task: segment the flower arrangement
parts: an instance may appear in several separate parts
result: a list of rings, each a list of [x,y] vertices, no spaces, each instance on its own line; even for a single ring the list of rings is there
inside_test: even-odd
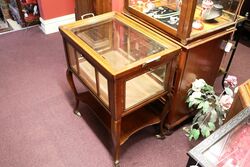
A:
[[[208,85],[203,79],[197,79],[192,83],[192,87],[188,91],[186,102],[189,108],[197,111],[197,112],[193,119],[192,125],[189,127],[185,127],[183,128],[190,140],[194,139],[197,140],[200,136],[207,137],[216,129],[216,125],[222,125],[224,119],[225,119],[226,115],[232,104],[234,95],[237,91],[237,77],[229,75],[224,82],[225,87],[222,93],[218,96],[216,95],[214,90],[212,86]]]

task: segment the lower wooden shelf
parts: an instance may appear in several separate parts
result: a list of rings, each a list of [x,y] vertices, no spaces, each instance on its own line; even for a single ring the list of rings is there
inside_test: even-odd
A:
[[[151,105],[147,105],[143,107],[134,112],[131,113],[123,117],[122,116],[121,125],[121,130],[120,145],[124,144],[129,138],[131,136],[138,131],[148,126],[157,124],[161,122],[160,116],[161,112],[157,111],[154,111],[152,106]],[[110,133],[111,131],[111,115],[89,92],[79,93],[78,98],[79,100],[85,103],[93,110],[97,117],[103,124],[107,129]]]

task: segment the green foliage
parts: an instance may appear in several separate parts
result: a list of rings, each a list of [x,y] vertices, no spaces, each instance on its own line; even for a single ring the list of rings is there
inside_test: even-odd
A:
[[[189,140],[192,140],[193,137],[196,141],[199,137],[200,133],[200,131],[196,129],[192,129],[190,133],[191,133],[191,137],[190,135]]]
[[[187,93],[187,97],[186,102],[189,108],[196,111],[196,114],[193,119],[192,124],[189,128],[185,127],[184,129],[189,140],[193,140],[191,139],[197,140],[200,136],[207,137],[214,131],[216,130],[216,126],[219,125],[218,126],[222,125],[224,118],[225,120],[227,110],[225,110],[221,104],[220,99],[224,94],[226,94],[232,97],[234,97],[233,96],[235,92],[233,91],[228,87],[227,86],[223,92],[222,92],[220,96],[217,96],[212,86],[208,85],[204,80],[200,79],[199,80],[195,80],[192,84],[192,88],[189,89]]]

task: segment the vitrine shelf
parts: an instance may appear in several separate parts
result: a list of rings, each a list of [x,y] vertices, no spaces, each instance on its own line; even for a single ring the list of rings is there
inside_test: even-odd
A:
[[[121,145],[125,143],[129,138],[131,136],[138,131],[148,126],[152,125],[159,124],[161,120],[161,111],[157,111],[151,106],[153,105],[148,105],[141,108],[136,112],[134,112],[124,117],[121,124],[121,135],[119,144]],[[96,115],[97,117],[107,130],[111,133],[111,126],[110,121],[111,123],[111,117],[110,115],[105,109],[93,96],[90,92],[83,92],[85,93],[80,93],[77,98],[82,102],[88,105]]]

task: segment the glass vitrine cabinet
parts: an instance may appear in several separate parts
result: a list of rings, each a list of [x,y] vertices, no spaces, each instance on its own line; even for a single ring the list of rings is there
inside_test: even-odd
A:
[[[125,0],[125,7],[128,11],[130,13],[140,18],[170,34],[177,39],[178,39],[184,44],[185,44],[194,39],[212,32],[224,29],[228,27],[232,26],[236,23],[237,19],[243,0]]]
[[[90,105],[111,133],[114,145],[114,156],[115,164],[119,164],[119,154],[120,146],[134,133],[147,126],[160,123],[162,128],[166,110],[160,111],[154,111],[150,105],[158,99],[165,95],[170,94],[174,83],[175,70],[177,57],[180,51],[180,47],[172,42],[153,31],[143,26],[119,13],[112,12],[106,14],[86,19],[60,27],[60,31],[63,38],[68,65],[67,77],[73,91],[74,91],[77,103],[76,102],[75,113],[80,100]],[[76,89],[72,77],[72,73],[88,88],[89,92],[78,93]]]

